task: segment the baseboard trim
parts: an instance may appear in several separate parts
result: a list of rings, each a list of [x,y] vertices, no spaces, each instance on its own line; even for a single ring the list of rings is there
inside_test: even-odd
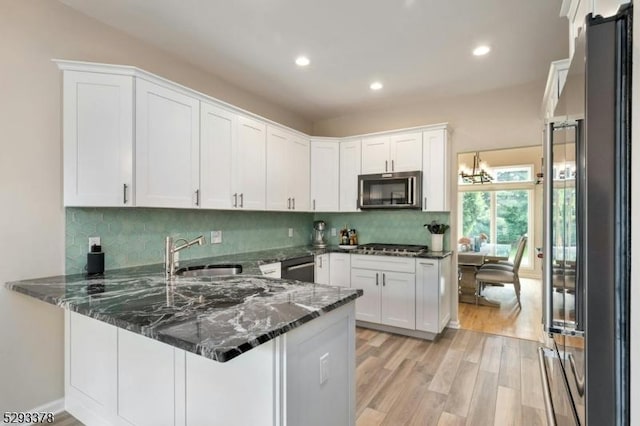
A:
[[[448,328],[456,329],[460,329],[461,327],[461,325],[459,321],[457,320],[453,321],[452,319],[447,325]]]
[[[432,341],[439,338],[440,334],[436,334],[417,330],[412,330],[396,327],[379,324],[363,321],[357,320],[356,325],[360,327],[367,328],[390,333],[398,334],[411,337],[419,338]]]
[[[61,399],[54,400],[33,408],[25,411],[31,413],[52,413],[55,415],[59,414],[65,411],[65,398],[59,398]],[[33,423],[29,423],[29,425],[33,425]]]

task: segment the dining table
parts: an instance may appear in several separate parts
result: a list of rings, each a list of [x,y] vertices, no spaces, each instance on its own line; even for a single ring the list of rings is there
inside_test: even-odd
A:
[[[480,293],[481,289],[477,285],[475,278],[476,273],[480,267],[489,262],[496,262],[502,260],[508,260],[511,250],[511,244],[494,244],[486,243],[479,247],[477,251],[464,250],[466,246],[458,245],[458,258],[459,302],[470,303],[493,307],[500,307],[500,302],[495,300],[490,299]],[[479,294],[476,300],[476,293]]]

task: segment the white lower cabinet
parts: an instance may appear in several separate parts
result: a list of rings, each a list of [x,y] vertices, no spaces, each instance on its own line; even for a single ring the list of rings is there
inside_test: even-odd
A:
[[[129,426],[133,425],[212,426],[355,425],[355,322],[354,303],[349,303],[223,363],[215,361],[138,334],[130,332],[74,312],[65,311],[65,409],[84,424]]]
[[[416,262],[416,278],[417,282],[416,291],[416,329],[432,333],[440,333],[450,320],[451,296],[450,283],[451,261],[451,257],[440,259],[418,259]]]
[[[346,258],[350,263],[350,287],[363,289],[363,296],[356,300],[356,319],[367,323],[395,327],[401,334],[403,329],[424,332],[434,335],[441,333],[450,320],[451,310],[451,287],[450,283],[451,257],[441,258],[407,258],[388,256],[362,255],[351,255],[339,253],[331,253],[331,285],[340,285],[338,281],[342,279]]]
[[[328,285],[330,282],[330,260],[328,252],[327,254],[316,255],[315,258],[314,281],[317,284],[323,284]]]
[[[380,323],[380,300],[379,271],[354,268],[351,269],[351,288],[363,289],[363,295],[356,300],[356,319],[362,321],[376,323]]]
[[[175,416],[174,391],[175,387],[174,356],[174,347],[121,329],[118,332],[118,415],[134,425],[173,425]]]
[[[356,300],[356,319],[400,328],[415,329],[415,260],[386,256],[354,255],[351,259],[351,287],[363,289],[364,295]]]
[[[329,262],[331,266],[330,273],[329,284],[334,286],[349,287],[351,286],[351,263],[350,259],[351,255],[348,253],[329,253]]]

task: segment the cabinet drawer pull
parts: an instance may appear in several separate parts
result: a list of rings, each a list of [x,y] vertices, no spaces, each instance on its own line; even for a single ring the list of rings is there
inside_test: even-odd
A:
[[[379,284],[379,275],[380,274],[376,273],[376,286],[380,285]]]
[[[317,258],[319,259],[319,268],[322,268],[323,266],[323,261],[322,257]]]
[[[383,281],[382,279],[383,285],[384,286],[386,286],[386,277],[384,272],[382,275]]]
[[[127,204],[128,201],[127,196],[127,190],[128,186],[125,182],[125,184],[123,184],[123,204]]]
[[[392,172],[393,172],[395,167],[394,166],[394,160],[391,160],[391,165],[392,165],[391,169],[392,167]]]
[[[388,170],[388,160],[385,160],[385,172],[389,171]]]

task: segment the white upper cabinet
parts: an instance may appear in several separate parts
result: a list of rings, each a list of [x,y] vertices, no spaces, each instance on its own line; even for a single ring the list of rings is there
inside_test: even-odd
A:
[[[321,212],[339,212],[340,165],[340,142],[333,140],[311,140],[311,210]]]
[[[449,201],[450,161],[449,149],[446,129],[437,129],[423,132],[424,147],[423,154],[423,211],[449,211],[450,207]]]
[[[288,133],[278,127],[267,126],[267,145],[266,180],[266,204],[267,210],[291,210],[291,195],[289,194],[288,179],[289,174],[293,165],[289,156],[289,147],[290,138]]]
[[[148,207],[167,207],[190,208],[199,207],[199,101],[194,98],[142,79],[137,79],[136,84],[136,205]]]
[[[200,112],[200,187],[201,207],[211,209],[229,209],[233,207],[232,188],[232,179],[234,168],[232,163],[233,155],[233,150],[237,142],[237,114],[208,103],[202,102]]]
[[[74,206],[119,207],[133,206],[133,77],[127,76],[75,71],[66,71],[64,75],[63,99],[64,165],[64,206]]]
[[[233,207],[253,210],[265,210],[266,146],[266,125],[259,121],[242,116],[238,116],[238,142],[234,151],[233,167],[235,171],[233,181]]]
[[[267,126],[266,196],[266,210],[292,210],[307,211],[309,207],[309,141],[294,134],[273,126]]]
[[[393,172],[413,171],[422,169],[422,136],[421,132],[416,132],[412,133],[403,133],[388,135],[367,137],[362,140],[362,174],[371,174]]]
[[[390,158],[391,162],[389,171],[394,172],[398,172],[422,170],[422,132],[417,132],[413,133],[403,133],[390,136]]]
[[[369,174],[382,173],[391,171],[389,157],[390,145],[389,136],[379,136],[375,137],[367,137],[362,140],[362,174]]]
[[[291,148],[289,155],[291,159],[291,170],[288,177],[290,192],[292,199],[292,210],[301,211],[310,211],[310,140],[294,134],[290,144]]]
[[[340,143],[340,170],[339,174],[340,188],[339,194],[340,198],[339,207],[340,211],[345,212],[353,212],[358,211],[357,203],[358,195],[358,177],[361,173],[361,139],[354,139],[352,140],[342,140]]]

